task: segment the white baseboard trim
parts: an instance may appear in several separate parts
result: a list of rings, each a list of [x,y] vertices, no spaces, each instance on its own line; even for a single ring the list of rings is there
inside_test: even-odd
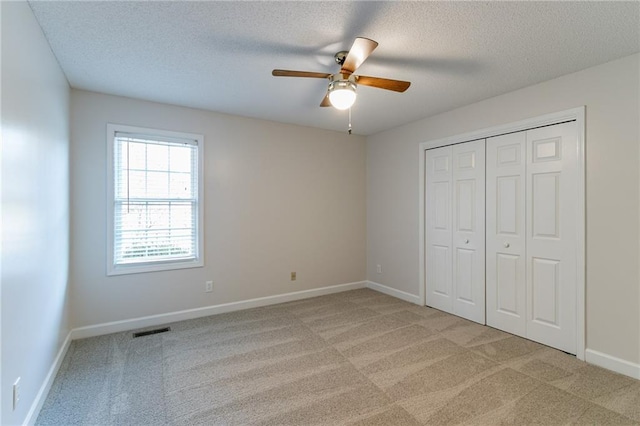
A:
[[[72,332],[69,332],[59,350],[50,369],[36,396],[24,421],[23,425],[34,425],[36,420],[52,386],[53,383],[72,340]]]
[[[627,376],[640,380],[640,364],[638,364],[628,361],[591,349],[586,349],[585,354],[585,358],[586,362],[602,367]]]
[[[264,306],[298,300],[357,289],[366,288],[366,281],[355,282],[325,287],[288,293],[211,306],[130,319],[76,328],[72,330],[72,340],[114,333],[186,320],[218,314]]]
[[[371,281],[367,281],[366,287],[370,289],[375,290],[380,292],[400,299],[414,304],[421,305],[420,296],[412,294],[381,284]]]

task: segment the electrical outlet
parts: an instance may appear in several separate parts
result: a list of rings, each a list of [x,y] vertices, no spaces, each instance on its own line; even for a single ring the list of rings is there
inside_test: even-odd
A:
[[[206,281],[205,286],[205,292],[212,292],[213,290],[213,281]]]
[[[378,264],[376,268],[377,273],[380,273],[378,274],[382,273],[382,269],[380,264]]]
[[[291,272],[291,281],[295,281],[296,279],[296,272]]]
[[[15,410],[17,406],[20,399],[20,377],[18,377],[14,383],[13,386],[13,410]]]

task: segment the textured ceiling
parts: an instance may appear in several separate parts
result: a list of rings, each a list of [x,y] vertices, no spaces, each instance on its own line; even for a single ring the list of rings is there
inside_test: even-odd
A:
[[[106,93],[326,129],[346,130],[347,112],[318,106],[326,90],[327,81],[316,79],[271,77],[274,68],[337,73],[332,54],[349,48],[357,35],[377,40],[380,45],[356,73],[412,81],[411,87],[403,94],[361,86],[353,112],[354,133],[368,135],[467,104],[599,64],[640,51],[640,2],[208,2],[87,2],[33,1],[29,2],[72,87]]]

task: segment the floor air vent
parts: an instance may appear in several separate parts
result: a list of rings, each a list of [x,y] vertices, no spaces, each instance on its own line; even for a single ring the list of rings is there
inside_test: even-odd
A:
[[[161,328],[150,330],[139,332],[133,333],[133,338],[141,337],[156,334],[162,333],[170,331],[170,327],[163,327],[165,328]]]

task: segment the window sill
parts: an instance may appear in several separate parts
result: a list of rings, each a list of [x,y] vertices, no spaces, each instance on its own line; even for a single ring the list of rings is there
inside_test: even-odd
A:
[[[197,260],[181,261],[174,261],[176,262],[167,261],[155,263],[137,264],[110,266],[107,270],[107,276],[112,276],[133,274],[165,271],[192,268],[203,267],[204,263],[202,259],[195,259]]]

